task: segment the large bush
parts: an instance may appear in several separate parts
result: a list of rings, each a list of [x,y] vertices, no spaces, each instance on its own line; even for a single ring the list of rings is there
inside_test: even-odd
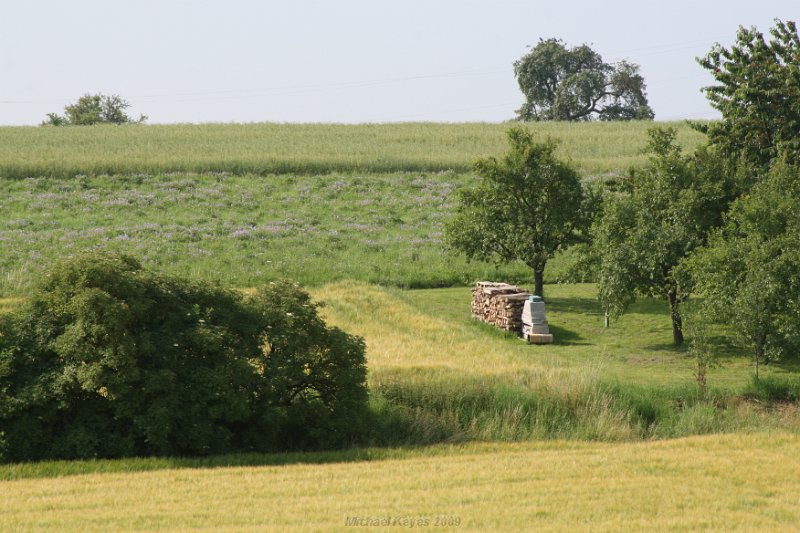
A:
[[[324,324],[308,294],[292,283],[270,284],[252,298],[206,283],[171,278],[143,270],[136,260],[122,256],[87,254],[61,262],[45,275],[27,304],[0,321],[0,459],[7,461],[145,455],[194,455],[247,450],[263,451],[279,449],[344,445],[356,438],[366,406],[364,341]]]

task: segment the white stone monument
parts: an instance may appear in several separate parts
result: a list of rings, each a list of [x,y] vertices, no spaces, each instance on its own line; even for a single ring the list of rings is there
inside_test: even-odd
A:
[[[545,304],[542,298],[536,295],[531,295],[524,303],[522,318],[522,337],[530,344],[546,344],[553,343],[554,339],[552,334],[550,334],[545,309]]]

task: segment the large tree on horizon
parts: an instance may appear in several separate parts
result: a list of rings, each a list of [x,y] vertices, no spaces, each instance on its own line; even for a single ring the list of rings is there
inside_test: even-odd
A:
[[[639,65],[623,60],[615,64],[605,63],[599,54],[587,45],[568,48],[562,40],[551,38],[546,40],[542,39],[530,52],[514,63],[514,72],[526,101],[517,112],[518,119],[539,121],[546,120],[577,121],[602,120],[651,120],[655,116],[647,101],[644,79],[639,72]]]

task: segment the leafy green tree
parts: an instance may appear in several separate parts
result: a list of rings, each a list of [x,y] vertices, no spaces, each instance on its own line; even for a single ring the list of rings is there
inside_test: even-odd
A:
[[[588,227],[589,203],[577,172],[554,155],[555,145],[552,141],[537,143],[527,129],[518,125],[507,132],[510,148],[500,159],[493,157],[478,160],[474,165],[475,171],[484,181],[476,188],[462,191],[456,215],[446,226],[446,239],[449,247],[465,253],[468,259],[511,261],[520,260],[533,270],[536,295],[543,295],[543,274],[547,261],[559,250],[582,239],[583,231]]]
[[[258,290],[251,301],[260,314],[260,323],[267,325],[262,338],[262,350],[254,362],[269,388],[260,394],[264,412],[278,410],[283,421],[280,439],[284,447],[299,448],[339,445],[343,435],[351,439],[364,428],[359,424],[367,401],[365,347],[363,339],[350,335],[338,328],[327,326],[318,313],[319,306],[296,282],[269,283]]]
[[[514,71],[520,88],[526,100],[517,112],[519,120],[549,120],[582,121],[595,119],[604,120],[650,120],[655,116],[646,99],[646,85],[637,65],[624,60],[616,65],[605,63],[599,54],[586,45],[569,48],[561,40],[551,38],[539,42],[530,52],[514,63]]]
[[[745,174],[751,179],[766,171],[781,151],[786,152],[794,162],[800,160],[800,43],[795,23],[776,20],[776,26],[769,31],[773,39],[768,40],[754,28],[739,27],[734,45],[729,50],[718,44],[704,57],[697,60],[714,77],[716,84],[704,89],[712,106],[722,114],[722,120],[697,126],[708,134],[710,143],[723,157],[753,169]]]
[[[65,107],[65,112],[64,116],[53,113],[49,113],[43,125],[63,126],[72,125],[117,124],[132,124],[144,123],[148,118],[142,114],[138,119],[134,119],[126,114],[125,110],[130,107],[129,103],[117,95],[85,94],[75,103]]]
[[[800,170],[783,162],[776,165],[751,191],[734,202],[723,227],[715,231],[706,246],[696,251],[686,264],[703,298],[699,311],[705,320],[725,324],[739,345],[752,350],[756,377],[760,364],[796,353],[800,345],[800,212],[796,209],[800,199]]]
[[[593,227],[593,242],[599,261],[599,297],[611,316],[620,316],[637,296],[663,297],[668,301],[672,322],[674,344],[683,344],[682,320],[679,307],[692,291],[691,281],[678,267],[680,262],[705,241],[709,230],[719,224],[731,194],[725,180],[719,179],[718,162],[701,150],[693,156],[685,156],[675,141],[675,129],[651,129],[648,150],[651,155],[649,165],[640,171],[632,173],[623,183],[620,191],[607,195],[602,216],[598,217]]]
[[[0,461],[132,456],[137,455],[201,455],[239,451],[262,451],[347,445],[357,438],[366,409],[366,372],[363,340],[324,324],[309,296],[296,285],[281,283],[260,290],[252,300],[212,284],[171,278],[143,270],[140,264],[127,256],[87,254],[66,260],[49,271],[25,306],[0,321]]]

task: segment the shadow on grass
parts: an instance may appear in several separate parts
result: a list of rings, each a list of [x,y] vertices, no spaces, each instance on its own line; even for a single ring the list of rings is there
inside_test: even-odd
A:
[[[604,310],[601,303],[596,298],[564,297],[554,297],[546,300],[548,312],[569,313],[598,316],[603,316]],[[668,310],[665,301],[655,298],[639,298],[627,308],[626,314],[637,314],[660,315],[668,316]]]
[[[644,349],[650,351],[663,352],[667,352],[675,354],[684,354],[688,355],[688,347],[686,342],[683,344],[678,346],[671,342],[667,343],[660,343],[644,346]]]
[[[208,469],[242,467],[257,467],[358,462],[380,460],[402,456],[410,450],[425,448],[421,445],[386,448],[363,447],[337,450],[275,453],[245,453],[193,458],[169,457],[150,457],[107,459],[49,461],[22,463],[0,464],[0,481],[23,479],[50,478],[103,473],[126,473],[181,469]]]
[[[776,361],[768,363],[768,364],[787,372],[794,373],[800,373],[800,360],[795,359],[793,360],[788,360]]]
[[[595,299],[589,298],[567,297],[558,297],[545,300],[546,304],[547,313],[569,313],[602,316],[603,312],[601,304]]]
[[[554,337],[554,343],[559,345],[580,346],[590,346],[594,343],[588,342],[580,342],[585,341],[585,337],[574,331],[550,324],[549,327],[550,332]]]

